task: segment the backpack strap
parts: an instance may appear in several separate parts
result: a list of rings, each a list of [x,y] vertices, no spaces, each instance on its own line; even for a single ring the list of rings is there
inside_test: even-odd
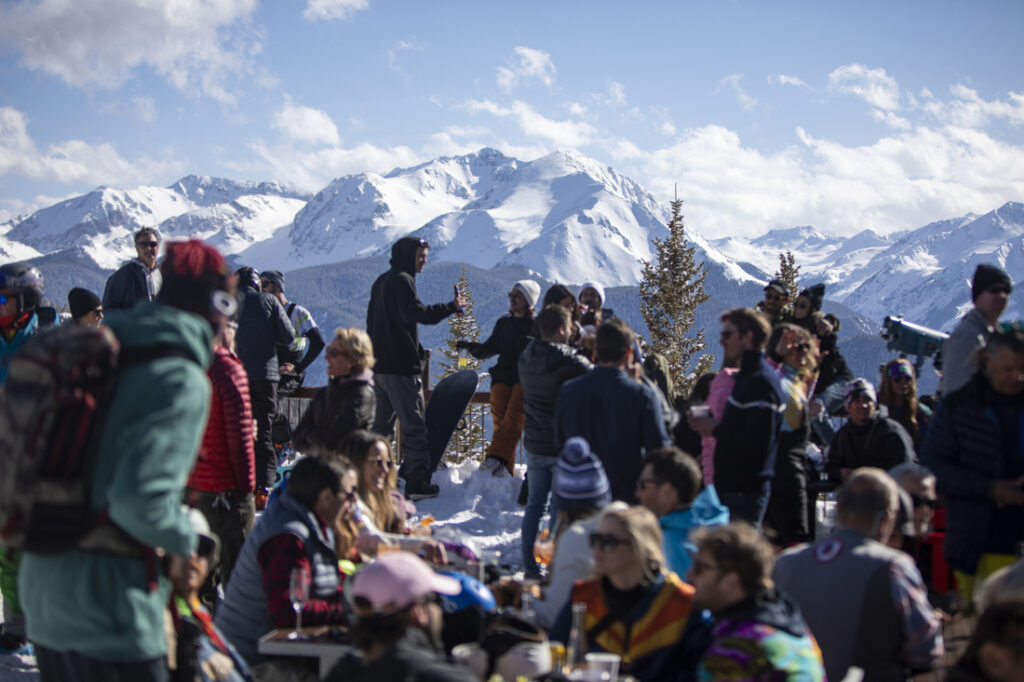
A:
[[[286,310],[286,314],[289,319],[290,320],[294,310],[296,306],[296,302],[290,302]]]

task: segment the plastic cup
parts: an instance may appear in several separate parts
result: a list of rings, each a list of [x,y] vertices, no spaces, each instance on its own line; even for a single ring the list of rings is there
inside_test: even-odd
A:
[[[585,659],[588,673],[587,678],[594,681],[608,681],[615,682],[618,677],[618,671],[620,664],[620,656],[612,653],[598,652],[593,652],[585,654]]]

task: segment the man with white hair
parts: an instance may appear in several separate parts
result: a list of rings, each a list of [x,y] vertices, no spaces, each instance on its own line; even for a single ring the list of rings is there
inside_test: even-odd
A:
[[[533,329],[534,308],[540,295],[540,285],[531,280],[520,280],[515,283],[508,293],[509,303],[508,314],[498,319],[489,338],[482,343],[463,341],[457,343],[458,348],[465,349],[476,358],[483,359],[498,355],[497,364],[490,368],[491,380],[490,404],[494,428],[493,436],[481,469],[489,472],[496,477],[512,476],[515,459],[515,451],[522,435],[525,420],[522,389],[519,379],[518,364],[519,357],[527,345]]]

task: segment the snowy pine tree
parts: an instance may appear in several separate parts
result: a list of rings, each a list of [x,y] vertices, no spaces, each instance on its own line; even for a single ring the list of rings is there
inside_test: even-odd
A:
[[[644,263],[639,292],[642,313],[649,331],[651,348],[665,357],[675,390],[682,395],[689,395],[696,378],[711,370],[714,360],[713,353],[701,353],[707,349],[702,329],[690,336],[697,307],[708,299],[704,287],[707,270],[706,263],[696,261],[696,247],[688,242],[681,210],[683,202],[677,198],[671,202],[671,219],[668,226],[671,235],[666,239],[654,238],[653,243],[656,253],[656,261]]]
[[[784,309],[785,313],[792,313],[792,307],[798,292],[797,285],[800,270],[791,251],[787,250],[785,253],[779,252],[779,268],[772,277],[778,279],[784,282],[790,294],[790,300],[786,305]]]
[[[440,373],[435,374],[435,378],[440,380],[462,369],[468,369],[479,372],[482,363],[471,355],[467,357],[466,367],[458,367],[459,355],[457,343],[461,341],[480,342],[480,328],[475,318],[473,298],[464,264],[456,284],[465,302],[462,313],[448,316],[449,334],[441,351],[442,358],[438,364],[441,369]],[[479,458],[489,445],[483,423],[484,419],[490,411],[487,405],[472,403],[465,412],[459,428],[454,433],[445,454],[445,460],[454,463],[460,463],[470,458]]]

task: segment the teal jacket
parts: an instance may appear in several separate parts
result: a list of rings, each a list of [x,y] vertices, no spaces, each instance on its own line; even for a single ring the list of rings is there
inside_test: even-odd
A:
[[[198,451],[207,418],[211,392],[205,369],[212,359],[212,329],[200,316],[154,302],[108,316],[107,322],[126,349],[166,345],[181,351],[188,357],[169,356],[123,368],[101,440],[91,490],[93,509],[108,511],[111,519],[141,543],[174,554],[189,555],[198,542],[181,505],[184,487]],[[165,655],[164,612],[171,586],[160,570],[157,589],[149,589],[146,562],[141,558],[72,551],[55,555],[24,553],[18,583],[30,639],[52,650],[76,653],[99,660],[132,662],[150,660]]]
[[[30,337],[37,333],[38,329],[38,318],[37,314],[33,312],[27,325],[23,328],[17,331],[9,341],[5,339],[4,335],[0,333],[0,386],[5,382],[8,371],[9,363],[18,350],[27,340]]]
[[[685,580],[696,548],[688,539],[690,532],[697,526],[711,526],[727,524],[730,519],[729,509],[720,503],[715,486],[711,485],[704,488],[696,497],[690,507],[672,512],[658,519],[663,535],[663,549],[669,569]]]

